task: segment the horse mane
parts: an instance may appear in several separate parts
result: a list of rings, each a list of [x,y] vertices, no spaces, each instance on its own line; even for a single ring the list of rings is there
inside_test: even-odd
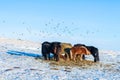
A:
[[[85,55],[87,55],[91,54],[89,50],[84,46],[79,47],[82,48],[84,48],[87,54]]]

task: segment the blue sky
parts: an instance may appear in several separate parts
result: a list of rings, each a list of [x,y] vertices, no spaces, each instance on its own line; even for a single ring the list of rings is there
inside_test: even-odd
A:
[[[118,0],[0,0],[0,36],[3,37],[15,38],[20,39],[24,39],[42,42],[45,41],[56,41],[69,42],[73,44],[78,43],[83,43],[87,45],[92,45],[97,47],[101,49],[110,50],[119,50],[120,40],[120,36],[119,32],[120,28],[120,1]]]

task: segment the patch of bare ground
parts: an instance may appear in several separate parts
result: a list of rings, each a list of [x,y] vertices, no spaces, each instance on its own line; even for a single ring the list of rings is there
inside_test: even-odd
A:
[[[100,63],[99,62],[95,63],[94,61],[87,60],[79,61],[81,60],[76,60],[76,62],[71,60],[68,60],[66,61],[62,59],[59,60],[61,61],[56,62],[56,61],[52,59],[53,60],[48,61],[50,60],[44,60],[44,62],[48,62],[51,66],[65,66],[65,68],[71,67],[75,67],[88,68],[98,65],[100,65]]]
[[[88,67],[93,65],[96,64],[92,61],[86,60],[74,62],[75,61],[64,61],[60,60],[59,62],[54,61],[50,61],[50,65],[65,66],[76,67],[87,67],[88,65]]]
[[[112,71],[115,71],[116,72],[120,71],[120,70],[116,69],[114,69],[114,68],[116,64],[110,63],[105,63],[107,64],[100,62],[96,62],[89,60],[82,60],[84,61],[77,60],[76,62],[74,61],[68,60],[66,61],[62,59],[61,58],[59,62],[57,62],[54,60],[49,60],[51,61],[47,60],[46,60],[42,62],[46,62],[50,64],[50,66],[64,66],[65,67],[65,71],[70,72],[70,69],[74,67],[77,67],[81,69],[94,69],[103,70],[110,71],[108,70]],[[58,68],[54,67],[50,69],[54,70],[60,70]]]

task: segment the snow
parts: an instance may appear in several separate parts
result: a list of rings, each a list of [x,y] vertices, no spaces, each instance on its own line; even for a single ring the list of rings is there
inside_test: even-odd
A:
[[[75,66],[67,66],[51,65],[50,62],[52,61],[45,61],[41,59],[35,59],[36,56],[40,56],[41,58],[41,53],[40,48],[41,50],[41,44],[37,42],[26,41],[20,40],[10,39],[4,38],[0,38],[0,80],[120,80],[120,52],[114,51],[106,51],[100,50],[100,62],[93,65],[87,67]],[[88,55],[85,59],[93,61],[93,57]]]

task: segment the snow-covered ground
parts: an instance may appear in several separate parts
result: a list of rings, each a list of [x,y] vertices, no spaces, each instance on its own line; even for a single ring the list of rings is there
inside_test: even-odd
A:
[[[98,63],[94,63],[91,65],[83,66],[79,66],[61,65],[63,66],[57,65],[51,65],[51,62],[54,62],[52,61],[45,61],[41,59],[35,59],[35,57],[40,56],[41,58],[41,53],[40,48],[41,50],[41,44],[37,42],[26,41],[20,40],[8,39],[4,38],[0,38],[0,80],[120,80],[120,52],[110,51],[104,51],[100,50],[100,62]],[[86,59],[89,60],[93,61],[93,57],[91,56],[86,56]]]

